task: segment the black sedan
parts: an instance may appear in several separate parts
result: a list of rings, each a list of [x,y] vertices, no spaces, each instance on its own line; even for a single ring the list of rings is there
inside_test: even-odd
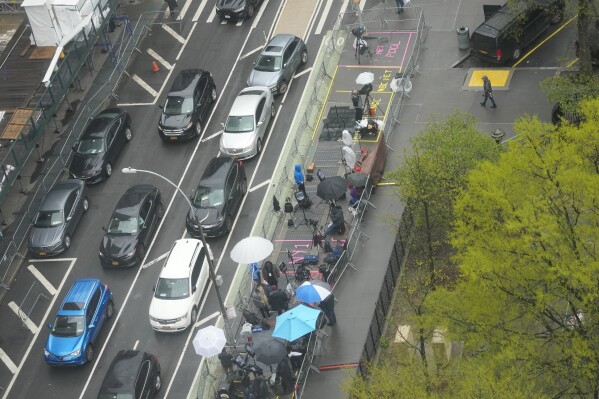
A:
[[[57,182],[45,197],[33,222],[28,242],[28,249],[32,255],[41,257],[57,255],[67,250],[71,244],[71,239],[82,216],[89,208],[89,202],[84,181],[72,179]]]
[[[164,209],[161,200],[161,193],[157,188],[151,185],[137,185],[132,187],[120,198],[110,219],[100,246],[99,255],[102,266],[109,267],[129,267],[134,266],[143,260],[148,246],[164,213]]]
[[[160,365],[156,356],[143,352],[135,350],[121,350],[117,354],[107,371],[98,395],[98,399],[111,399],[126,398],[137,399],[154,397],[152,396],[161,389],[162,384],[160,370]]]
[[[200,222],[205,235],[209,237],[215,237],[223,235],[230,231],[243,197],[247,191],[247,180],[244,167],[241,161],[226,157],[216,157],[210,161],[195,191],[191,196],[192,204],[194,208],[193,212],[189,211],[186,220],[187,232],[194,237],[200,237]]]
[[[217,0],[216,5],[216,13],[221,21],[228,20],[242,20],[246,18],[251,18],[254,16],[255,12],[262,0]]]
[[[87,127],[80,140],[72,147],[75,153],[69,169],[71,177],[83,180],[90,184],[97,183],[111,176],[113,167],[125,144],[132,139],[131,120],[129,114],[119,108],[110,108],[103,111],[93,119]]]

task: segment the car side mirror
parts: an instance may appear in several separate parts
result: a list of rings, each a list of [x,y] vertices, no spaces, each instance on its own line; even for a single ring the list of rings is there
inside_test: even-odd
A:
[[[47,328],[51,330],[52,330],[53,325],[51,324],[53,323],[47,323]]]
[[[257,123],[257,127],[259,127],[263,125],[263,123],[264,122],[260,121]]]
[[[94,328],[95,326],[95,324],[91,323],[90,323],[88,327],[90,329]]]
[[[225,125],[225,124],[221,122],[221,125],[224,129]]]
[[[103,226],[101,227],[104,232],[107,232],[107,230],[106,226]]]
[[[192,288],[192,292],[196,292],[197,288],[198,287],[194,286]]]
[[[70,221],[72,218],[72,217],[70,214],[68,217],[67,215],[66,221]]]
[[[162,109],[163,109],[163,105],[159,105],[159,108]]]
[[[288,63],[284,63],[283,66],[283,68],[286,68],[287,64]]]
[[[152,288],[152,291],[155,292],[156,287],[155,284]]]
[[[77,143],[76,143],[72,146],[72,150],[75,151],[76,151],[77,145]]]

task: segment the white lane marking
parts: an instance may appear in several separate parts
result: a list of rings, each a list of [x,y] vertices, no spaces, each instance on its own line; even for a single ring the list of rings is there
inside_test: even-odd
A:
[[[136,350],[138,346],[139,342],[139,340],[136,340],[136,341],[133,347],[133,350]]]
[[[7,399],[12,387],[16,380],[31,350],[36,342],[37,338],[39,334],[39,330],[34,336],[19,365],[17,370],[12,379],[10,383],[6,389],[3,399]],[[72,269],[76,261],[76,258],[71,258],[67,259],[60,259],[61,261],[70,260],[71,263],[57,290],[60,292]],[[42,320],[43,325],[52,309],[56,300],[57,300],[58,296],[56,295],[52,299]],[[44,261],[55,261],[59,259],[49,259]]]
[[[181,20],[183,20],[183,19],[187,12],[192,2],[192,0],[187,0],[185,4],[181,10],[179,14]]]
[[[186,46],[187,42],[192,35],[197,25],[197,23],[193,23],[192,27],[189,34],[186,39],[177,56],[176,59],[178,61],[182,54]],[[166,84],[166,80],[164,83]],[[164,85],[163,86],[164,88]]]
[[[261,46],[245,54],[240,57],[240,60],[245,58],[263,49],[263,46]]]
[[[211,23],[214,19],[216,15],[216,9],[217,8],[213,7],[209,16],[206,22],[207,23]]]
[[[207,0],[202,0],[198,9],[194,15],[192,19],[192,22],[197,22],[199,18],[200,14],[201,14],[207,3]]]
[[[243,24],[243,20],[240,20],[236,23],[236,27],[237,25],[238,27],[242,25]]]
[[[151,102],[149,103],[118,103],[117,105],[118,107],[133,106],[141,106],[154,105],[155,103],[156,102]]]
[[[201,140],[202,142],[206,142],[212,139],[213,138],[217,137],[223,133],[223,130],[221,130]]]
[[[324,0],[318,0],[317,6],[314,9],[310,18],[308,25],[305,30],[303,37],[304,42],[306,45],[310,36],[309,33],[311,31],[316,19],[316,16],[322,6],[322,1]]]
[[[185,44],[186,40],[186,39],[182,37],[169,26],[165,24],[162,25],[162,26],[164,30],[168,32],[174,38],[182,44]]]
[[[226,22],[228,21],[224,20],[220,22],[221,25],[225,25],[228,23]]]
[[[313,68],[311,67],[309,68],[308,68],[301,72],[294,75],[294,79],[299,77],[306,73],[311,71]]]
[[[36,269],[33,265],[28,265],[28,269],[40,282],[46,289],[50,294],[54,296],[57,292],[55,287],[47,280],[43,274]]]
[[[34,323],[29,318],[19,307],[14,301],[10,301],[8,305],[10,309],[14,311],[17,315],[23,322],[28,329],[35,335],[39,332],[39,327]]]
[[[166,68],[170,70],[170,69],[174,68],[173,67],[170,63],[160,56],[160,55],[150,48],[147,49],[148,54],[158,61],[160,63]]]
[[[157,92],[142,79],[137,75],[133,73],[132,78],[135,82],[136,82],[149,93],[156,98],[158,94]]]
[[[317,35],[321,34],[323,28],[331,8],[333,1],[334,0],[325,0],[327,1],[323,12],[321,16],[318,24],[314,33]]]
[[[279,7],[277,11],[273,20],[274,22],[271,26],[268,34],[266,38],[266,42],[268,42],[268,40],[271,36],[274,30],[278,24],[278,22],[280,19],[282,11],[287,1],[288,0],[284,0],[280,2]]]
[[[269,2],[269,0],[267,0],[261,3],[260,9],[257,15],[255,15],[254,20],[252,24],[252,28],[256,28]]]
[[[147,268],[152,265],[156,263],[165,258],[168,254],[168,252],[166,253],[161,255],[157,258],[153,259],[153,260],[146,263],[142,265],[142,268]]]
[[[73,262],[77,260],[77,258],[55,258],[37,259],[33,258],[28,260],[30,262]]]
[[[7,367],[12,374],[16,373],[18,369],[16,365],[4,351],[0,347],[0,358]]]
[[[270,183],[271,180],[269,179],[255,186],[250,189],[249,188],[249,192],[252,192]]]
[[[349,12],[353,11],[351,7],[349,9],[348,6],[349,0],[343,0],[343,2],[340,9],[339,15],[343,14],[341,13]]]
[[[202,325],[220,315],[220,311],[217,311],[212,314],[196,322],[195,327],[198,327]]]
[[[366,0],[361,0],[359,6],[360,10],[362,10],[363,11],[365,6]]]

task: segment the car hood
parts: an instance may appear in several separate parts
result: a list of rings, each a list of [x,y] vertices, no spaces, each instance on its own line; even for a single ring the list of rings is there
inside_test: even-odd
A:
[[[162,112],[160,119],[160,125],[165,128],[170,129],[180,129],[186,127],[191,121],[191,113],[178,115],[167,115]]]
[[[149,309],[149,315],[152,317],[164,320],[176,319],[186,314],[191,305],[192,298],[191,296],[187,298],[172,300],[166,300],[153,297]]]
[[[219,9],[223,9],[232,10],[240,8],[245,2],[245,0],[217,0],[217,5]]]
[[[81,336],[73,337],[62,337],[56,336],[49,334],[45,347],[46,350],[56,356],[65,356],[80,348],[81,348],[84,335],[83,333]]]
[[[93,155],[82,155],[76,153],[71,164],[70,170],[72,174],[78,177],[82,177],[91,176],[96,174],[102,170],[103,158],[103,154]]]
[[[247,82],[248,86],[257,86],[270,87],[276,84],[280,75],[280,71],[272,72],[252,70],[249,77]]]
[[[228,149],[235,149],[244,148],[249,146],[253,144],[255,136],[255,132],[243,133],[228,133],[224,132],[221,136],[220,143],[221,147]]]
[[[215,208],[194,208],[194,212],[197,220],[202,220],[202,226],[211,226],[217,224],[222,215],[223,205]],[[187,217],[191,218],[193,212],[189,209]]]
[[[102,240],[100,250],[104,255],[112,259],[118,259],[131,252],[134,251],[138,242],[138,237],[135,235],[131,235],[115,236],[105,235]]]
[[[34,226],[31,231],[29,239],[29,246],[35,248],[46,247],[51,246],[58,242],[62,237],[64,229],[64,225],[59,226],[46,228],[39,228]]]

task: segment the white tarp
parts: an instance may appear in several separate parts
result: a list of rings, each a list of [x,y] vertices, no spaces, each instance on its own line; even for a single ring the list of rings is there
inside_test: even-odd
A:
[[[32,44],[39,46],[56,46],[59,42],[62,36],[59,36],[55,28],[55,22],[44,0],[24,0],[21,6],[25,9],[32,32]]]

